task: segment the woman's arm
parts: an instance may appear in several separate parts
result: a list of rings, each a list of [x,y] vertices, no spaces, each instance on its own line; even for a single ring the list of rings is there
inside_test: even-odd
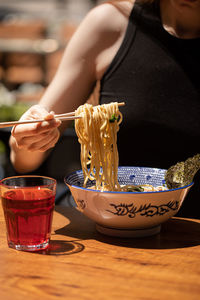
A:
[[[17,171],[22,173],[29,172],[39,167],[48,154],[50,148],[54,146],[58,140],[60,135],[69,124],[68,122],[63,122],[62,124],[54,119],[52,114],[48,114],[51,110],[57,113],[71,112],[86,101],[89,97],[97,80],[99,80],[110,63],[121,43],[127,22],[127,16],[117,7],[110,4],[103,4],[90,11],[77,30],[67,46],[62,59],[55,76],[39,103],[39,104],[29,109],[22,117],[22,119],[29,119],[45,117],[48,121],[37,124],[18,125],[13,128],[10,140],[11,155],[10,156],[12,164]],[[126,7],[125,1],[123,5]]]

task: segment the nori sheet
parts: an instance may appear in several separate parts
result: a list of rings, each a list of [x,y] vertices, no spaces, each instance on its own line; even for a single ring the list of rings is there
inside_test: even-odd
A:
[[[170,189],[182,187],[191,183],[192,182],[195,175],[200,168],[200,154],[196,154],[195,156],[189,158],[185,161],[183,162],[179,162],[176,164],[170,167],[166,172],[165,177],[165,181],[168,188]]]

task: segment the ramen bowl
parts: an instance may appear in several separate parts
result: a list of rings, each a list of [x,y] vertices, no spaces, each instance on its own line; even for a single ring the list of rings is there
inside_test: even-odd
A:
[[[168,189],[163,191],[139,192],[104,192],[91,188],[95,185],[95,181],[88,181],[86,188],[83,187],[84,176],[82,170],[79,170],[67,175],[64,180],[66,184],[69,188],[78,208],[83,214],[96,223],[96,229],[101,233],[112,236],[125,237],[141,237],[153,235],[159,233],[161,228],[161,224],[176,214],[180,208],[187,194],[193,183],[183,187],[174,189]],[[149,184],[155,186],[160,186],[165,184],[164,178],[166,170],[162,169],[145,167],[118,167],[118,180],[120,185],[134,185]]]

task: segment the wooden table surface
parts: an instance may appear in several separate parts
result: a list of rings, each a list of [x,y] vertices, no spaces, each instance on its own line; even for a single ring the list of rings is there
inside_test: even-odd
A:
[[[96,232],[94,223],[84,216],[74,208],[62,207],[56,207],[54,215],[51,246],[50,250],[36,253],[23,252],[8,248],[6,238],[5,225],[1,205],[0,206],[0,299],[4,300],[33,299],[86,299],[118,299],[122,300],[126,299],[147,300],[155,299],[160,300],[166,299],[171,300],[200,299],[200,220],[174,218],[162,225],[161,233],[155,236],[145,238],[125,239],[107,237]]]

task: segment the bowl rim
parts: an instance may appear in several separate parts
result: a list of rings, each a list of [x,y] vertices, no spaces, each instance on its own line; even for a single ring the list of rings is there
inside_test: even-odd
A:
[[[64,182],[68,187],[72,187],[77,189],[84,190],[88,192],[95,192],[102,193],[107,194],[105,193],[114,194],[135,194],[139,195],[143,194],[147,194],[164,193],[169,192],[186,189],[192,186],[194,183],[193,181],[189,184],[182,187],[171,189],[164,190],[158,191],[154,191],[136,192],[132,192],[114,191],[103,191],[95,189],[91,189],[71,184],[67,181],[67,178],[78,172],[84,172],[80,169],[67,174],[64,178]],[[134,166],[119,166],[118,169],[121,168],[141,168],[150,169],[154,169],[162,171],[167,171],[167,169],[157,168],[152,167]]]

